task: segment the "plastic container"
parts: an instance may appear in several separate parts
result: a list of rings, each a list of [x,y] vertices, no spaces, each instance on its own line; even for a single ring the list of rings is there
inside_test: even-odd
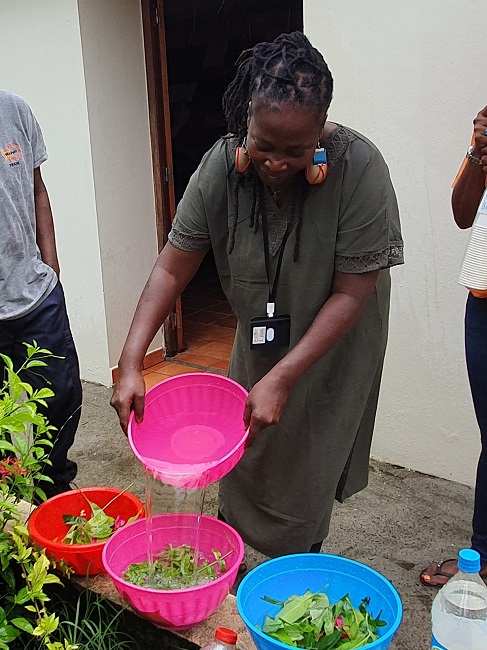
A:
[[[248,392],[238,383],[221,375],[206,373],[191,373],[169,378],[148,390],[146,394],[144,421],[138,424],[132,412],[128,427],[128,439],[134,454],[155,477],[164,483],[180,488],[201,488],[220,479],[234,467],[243,455],[245,441],[248,434],[243,425],[243,414]]]
[[[279,557],[268,561],[251,570],[242,581],[237,592],[237,608],[258,650],[272,650],[289,649],[289,646],[263,633],[261,629],[266,615],[273,616],[277,613],[278,607],[261,599],[265,596],[284,601],[293,594],[302,595],[308,590],[319,591],[326,587],[325,592],[332,603],[338,600],[348,593],[354,606],[358,608],[363,598],[370,597],[370,610],[375,617],[382,611],[381,618],[388,624],[377,631],[381,638],[366,646],[367,650],[383,650],[389,646],[402,618],[402,606],[400,598],[396,590],[390,582],[376,571],[362,564],[342,557],[320,553],[306,553]]]
[[[122,578],[124,572],[131,563],[146,561],[148,547],[146,531],[146,521],[142,519],[119,530],[108,541],[103,551],[103,562],[106,572],[110,575],[121,598],[143,617],[150,620],[157,626],[168,629],[187,629],[199,623],[215,612],[228,594],[236,579],[238,570],[244,554],[244,544],[237,532],[227,524],[213,517],[202,516],[200,521],[199,536],[199,551],[206,557],[212,557],[212,550],[217,549],[224,555],[231,550],[233,552],[225,559],[227,571],[217,579],[209,583],[191,588],[175,590],[161,590],[133,585]],[[153,552],[157,553],[165,549],[168,545],[194,544],[198,516],[194,514],[162,514],[154,517],[152,522]]]
[[[216,631],[214,640],[210,643],[202,647],[201,650],[235,650],[238,636],[236,632],[227,628],[219,627]]]
[[[73,570],[77,575],[93,575],[103,572],[102,552],[106,541],[89,544],[79,544],[71,545],[61,542],[70,528],[64,523],[63,514],[69,514],[80,516],[84,510],[88,519],[91,515],[90,508],[86,499],[103,508],[115,497],[121,495],[105,509],[106,515],[126,521],[135,516],[144,517],[144,507],[141,501],[135,496],[127,491],[121,494],[122,490],[108,487],[88,487],[63,493],[50,498],[35,509],[28,520],[28,529],[32,541],[40,547],[45,548],[48,555],[53,557],[57,560],[64,560]]]
[[[487,587],[479,574],[481,564],[479,552],[469,549],[464,549],[459,552],[458,561],[459,571],[443,586],[434,599],[432,609],[432,650],[484,650],[487,646]]]

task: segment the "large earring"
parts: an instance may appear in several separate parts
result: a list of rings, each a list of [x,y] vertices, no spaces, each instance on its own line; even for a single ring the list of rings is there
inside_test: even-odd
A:
[[[323,183],[327,176],[329,169],[326,151],[319,143],[314,153],[313,162],[307,165],[306,170],[306,177],[309,183],[315,185]]]
[[[242,173],[246,172],[250,165],[251,161],[249,154],[248,155],[246,136],[243,141],[241,146],[237,147],[235,157],[235,168],[238,173]]]

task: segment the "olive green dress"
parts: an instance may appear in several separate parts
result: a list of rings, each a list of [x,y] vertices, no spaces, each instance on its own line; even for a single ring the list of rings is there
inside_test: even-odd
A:
[[[334,500],[341,500],[367,486],[369,454],[387,339],[390,286],[389,267],[404,262],[397,204],[388,169],[379,151],[362,135],[338,125],[326,142],[331,172],[322,185],[306,187],[297,259],[295,257],[297,226],[296,194],[291,191],[280,209],[266,190],[272,278],[288,223],[291,231],[285,246],[276,302],[276,314],[291,315],[291,348],[299,342],[330,295],[334,270],[355,274],[382,268],[377,284],[357,322],[336,346],[305,373],[292,389],[279,424],[263,430],[234,470],[221,481],[219,507],[227,522],[238,530],[246,543],[269,556],[308,551],[311,545],[326,538]],[[205,155],[180,202],[169,240],[177,248],[189,251],[212,247],[224,292],[238,320],[229,375],[249,390],[286,354],[288,348],[265,352],[250,349],[250,318],[265,315],[268,292],[261,224],[251,225],[252,183],[241,184],[236,201],[237,174],[233,166],[236,141],[223,138]]]

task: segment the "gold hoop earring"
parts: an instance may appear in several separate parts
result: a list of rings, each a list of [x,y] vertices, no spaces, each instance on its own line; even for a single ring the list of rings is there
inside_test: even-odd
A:
[[[246,172],[252,162],[248,153],[247,147],[246,136],[243,141],[241,146],[237,147],[235,157],[235,168],[238,173],[242,173]]]
[[[307,165],[306,170],[306,178],[311,185],[315,185],[323,183],[327,176],[329,169],[326,151],[319,143],[314,153],[313,162]]]

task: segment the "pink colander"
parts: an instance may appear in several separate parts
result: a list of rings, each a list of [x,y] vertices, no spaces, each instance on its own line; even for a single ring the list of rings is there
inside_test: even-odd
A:
[[[235,466],[244,453],[244,444],[248,434],[244,427],[243,416],[247,392],[240,384],[224,376],[207,373],[190,373],[169,378],[148,390],[146,394],[144,421],[138,424],[132,411],[128,427],[128,439],[134,454],[153,475],[164,483],[181,488],[200,488],[219,480]]]
[[[109,539],[104,548],[102,558],[106,572],[110,575],[121,598],[143,617],[150,620],[159,627],[170,629],[186,629],[200,623],[216,611],[228,594],[236,579],[238,570],[244,554],[244,544],[238,533],[226,523],[209,516],[202,516],[200,521],[199,536],[199,551],[207,559],[213,560],[212,550],[216,549],[224,556],[229,553],[225,560],[227,571],[212,582],[191,588],[176,590],[161,590],[134,585],[124,580],[122,576],[130,564],[147,561],[148,545],[145,519],[141,519],[120,529]],[[154,553],[162,552],[169,544],[176,546],[194,542],[198,516],[194,514],[163,514],[152,518],[152,541]]]

